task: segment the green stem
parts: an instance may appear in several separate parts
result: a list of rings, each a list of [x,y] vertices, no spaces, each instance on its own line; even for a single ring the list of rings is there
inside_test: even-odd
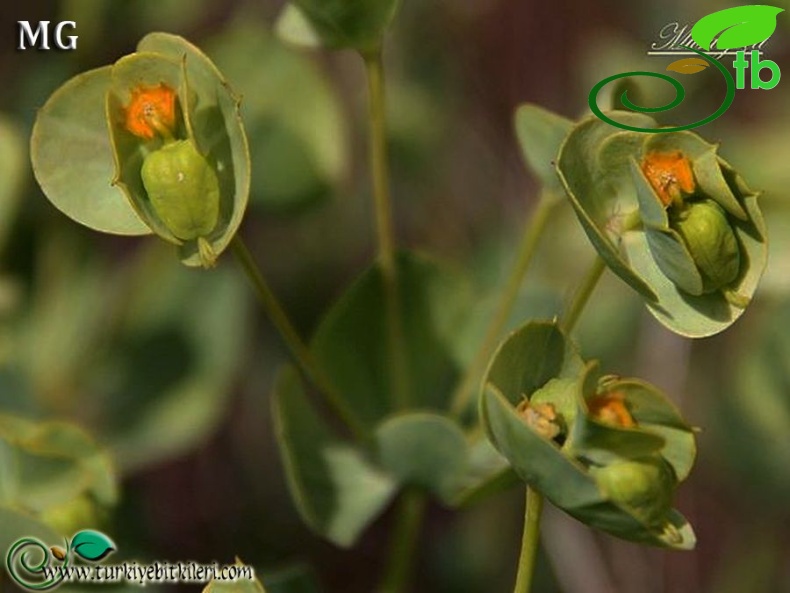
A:
[[[540,520],[544,499],[540,493],[527,486],[526,492],[524,526],[521,550],[516,581],[513,593],[530,593],[539,542]]]
[[[572,331],[588,302],[602,275],[606,268],[605,262],[600,256],[596,256],[594,261],[576,292],[570,304],[567,308],[561,323],[564,331],[569,334]]]
[[[302,371],[321,393],[329,404],[357,438],[363,438],[366,431],[334,388],[326,375],[316,364],[309,348],[302,339],[288,317],[285,311],[267,283],[241,236],[237,233],[232,239],[231,250],[255,289],[259,302],[292,354]]]
[[[382,54],[380,49],[363,54],[368,84],[370,129],[369,148],[378,244],[378,258],[382,272],[384,286],[388,348],[392,367],[390,387],[396,408],[406,408],[408,404],[408,371],[401,316],[401,305],[399,297],[391,198],[390,194],[387,137],[386,98]]]
[[[543,495],[528,486],[526,490],[525,516],[520,557],[514,593],[529,593],[531,586],[536,556],[539,543],[540,521],[543,504]],[[571,332],[578,321],[606,267],[604,260],[597,255],[595,260],[580,284],[564,314],[561,323],[563,330],[567,333]]]
[[[406,490],[403,494],[398,509],[397,520],[391,546],[389,561],[386,572],[378,593],[402,593],[408,590],[413,568],[414,560],[417,556],[415,548],[419,539],[421,527],[427,504],[427,498],[423,493],[415,490]]]
[[[552,195],[544,194],[541,198],[534,213],[529,220],[518,249],[518,255],[496,308],[495,312],[488,326],[481,344],[451,399],[451,412],[455,415],[461,415],[466,408],[475,386],[481,375],[508,321],[530,263],[548,222],[551,211],[558,202]]]

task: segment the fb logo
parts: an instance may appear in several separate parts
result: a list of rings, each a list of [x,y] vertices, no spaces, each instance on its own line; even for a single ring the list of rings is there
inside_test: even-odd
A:
[[[727,93],[721,105],[713,114],[696,122],[681,126],[658,128],[642,128],[619,123],[603,112],[597,105],[597,95],[606,84],[619,79],[634,76],[649,76],[659,78],[672,84],[676,92],[675,99],[664,106],[648,108],[639,106],[630,101],[626,90],[619,99],[627,109],[643,113],[653,113],[666,111],[680,104],[685,96],[685,90],[679,81],[665,74],[652,72],[628,72],[611,76],[601,81],[593,87],[588,98],[589,105],[593,113],[607,123],[625,130],[649,133],[666,133],[692,129],[708,123],[720,117],[732,104],[736,89],[741,90],[745,88],[747,79],[746,72],[750,71],[749,82],[752,89],[770,90],[777,86],[781,78],[780,68],[774,61],[760,58],[759,51],[751,50],[748,60],[746,49],[737,50],[733,66],[736,72],[736,79],[718,60],[698,49],[686,46],[680,46],[700,56],[676,61],[668,66],[667,70],[685,74],[695,74],[713,65],[724,77],[727,87]],[[777,15],[785,9],[767,5],[746,5],[722,10],[706,16],[696,23],[691,31],[692,40],[704,51],[710,51],[714,45],[719,50],[735,49],[764,42],[774,33],[777,25]],[[770,78],[764,79],[761,73],[770,72]]]

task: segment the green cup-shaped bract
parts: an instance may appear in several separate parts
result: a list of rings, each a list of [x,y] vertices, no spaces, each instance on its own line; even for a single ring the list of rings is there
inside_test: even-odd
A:
[[[688,477],[696,454],[694,434],[668,399],[654,387],[638,380],[599,375],[596,363],[585,365],[572,345],[555,323],[531,322],[510,335],[499,347],[488,368],[480,401],[480,415],[488,438],[521,478],[559,507],[584,523],[628,540],[677,549],[692,549],[696,543],[693,530],[683,517],[670,506],[676,484]],[[529,421],[523,410],[533,405],[542,412],[550,405],[562,430],[552,438]],[[625,417],[620,425],[600,413],[602,399],[608,402]]]
[[[652,314],[663,324],[676,333],[690,337],[708,336],[726,329],[741,315],[756,289],[767,260],[767,242],[765,225],[757,201],[758,196],[717,152],[718,148],[689,131],[655,134],[626,131],[612,126],[593,116],[578,122],[560,147],[557,159],[557,172],[577,215],[593,245],[612,271],[641,294]],[[687,163],[688,177],[680,181],[672,169],[650,180],[643,167],[653,155],[676,155]],[[618,121],[640,127],[657,127],[655,121],[644,115],[624,112],[617,115]]]
[[[178,246],[181,260],[188,266],[209,265],[228,246],[244,215],[249,194],[250,164],[246,136],[240,119],[238,100],[211,61],[198,49],[180,37],[162,33],[151,33],[141,40],[135,53],[120,59],[114,64],[74,77],[55,92],[38,114],[31,141],[31,157],[36,177],[49,200],[71,218],[94,229],[114,234],[137,235],[153,233]],[[203,172],[200,177],[204,186],[198,187],[193,174],[186,209],[194,211],[198,198],[207,202],[197,208],[217,212],[215,225],[200,224],[201,230],[213,226],[209,232],[194,237],[177,222],[173,228],[161,216],[172,218],[173,202],[162,211],[161,192],[167,181],[154,182],[150,170],[144,183],[142,168],[148,156],[162,149],[166,143],[188,141],[196,152],[192,159]],[[125,116],[135,90],[162,86],[176,92],[176,117],[168,138],[135,136],[128,128]],[[155,187],[160,196],[151,197],[147,189]]]
[[[672,507],[672,500],[676,485],[674,474],[668,463],[659,457],[653,457],[634,460],[618,461],[606,466],[592,468],[591,472],[600,489],[611,500],[626,507],[649,526],[660,526]]]

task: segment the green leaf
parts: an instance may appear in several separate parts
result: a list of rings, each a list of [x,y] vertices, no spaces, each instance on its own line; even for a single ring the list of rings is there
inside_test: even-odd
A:
[[[92,530],[83,530],[74,535],[70,543],[70,549],[83,559],[92,562],[97,562],[103,559],[116,550],[115,543],[102,533]]]
[[[470,445],[466,472],[455,495],[449,502],[453,507],[467,507],[520,483],[518,476],[514,473],[507,460],[493,446],[487,438],[479,438]]]
[[[308,401],[301,382],[293,368],[289,367],[282,370],[276,382],[273,401],[276,435],[292,496],[303,520],[318,534],[343,547],[351,546],[363,531],[385,508],[396,492],[396,485],[391,478],[374,467],[358,449],[334,435]]]
[[[484,381],[491,384],[514,405],[518,404],[524,396],[528,397],[552,379],[564,377],[574,378],[583,371],[584,365],[574,348],[565,338],[554,322],[532,322],[524,325],[506,338],[492,359]]]
[[[300,47],[315,49],[321,46],[322,41],[320,36],[302,10],[294,4],[286,4],[277,20],[276,26],[276,32],[282,40]]]
[[[293,0],[293,4],[299,8],[325,46],[336,49],[349,48],[365,52],[374,50],[381,44],[383,36],[394,17],[399,4],[398,0]],[[287,32],[299,32],[297,39],[302,40],[306,37],[303,25],[292,15],[287,17],[292,22]]]
[[[391,360],[388,346],[386,321],[387,315],[383,276],[377,263],[362,275],[330,310],[320,325],[312,342],[312,348],[317,362],[347,402],[347,406],[361,423],[373,427],[393,410],[394,397],[391,391]],[[424,409],[443,410],[448,406],[451,391],[460,373],[453,352],[453,342],[459,325],[464,321],[470,298],[469,287],[463,277],[430,260],[414,254],[404,253],[397,257],[400,308],[408,371],[410,405]]]
[[[702,191],[713,199],[731,215],[743,221],[748,221],[748,215],[734,194],[733,190],[724,175],[726,165],[718,156],[714,147],[712,147],[693,161],[694,176]],[[738,192],[745,196],[753,193],[752,191]]]
[[[648,309],[661,323],[677,334],[692,338],[704,337],[716,334],[727,328],[743,313],[743,309],[731,306],[719,292],[695,297],[681,291],[659,268],[652,255],[644,233],[628,233],[623,239],[623,247],[633,268],[652,286],[658,296],[658,304],[647,303]]]
[[[243,98],[241,109],[249,139],[252,164],[252,200],[269,209],[292,209],[311,204],[331,194],[348,170],[349,160],[348,134],[339,101],[324,73],[303,53],[284,45],[266,30],[264,24],[245,20],[232,25],[210,41],[207,48],[218,65]],[[247,59],[251,54],[258,57],[253,61]]]
[[[691,295],[698,296],[703,293],[703,279],[686,244],[677,232],[671,229],[657,229],[646,225],[645,234],[652,256],[662,273],[680,288]]]
[[[622,181],[629,173],[630,163],[622,158],[632,152],[635,134],[628,135],[593,116],[579,123],[566,138],[561,147],[557,164],[557,171],[564,188],[590,241],[611,270],[649,301],[657,300],[656,294],[643,278],[636,274],[621,253],[616,242],[621,240],[622,234],[617,227],[618,218],[634,208],[634,196],[622,190]],[[623,112],[618,115],[626,124],[642,127],[656,124],[652,119],[643,115]],[[610,147],[606,151],[604,142],[611,137]]]
[[[691,472],[697,454],[696,441],[693,429],[685,422],[676,406],[671,402],[667,396],[650,384],[636,379],[619,379],[609,384],[609,389],[622,393],[632,415],[640,427],[663,438],[664,445],[660,453],[673,468],[678,482],[684,481]]]
[[[590,416],[584,394],[580,393],[576,399],[578,410],[574,416],[571,430],[567,440],[563,446],[566,452],[599,465],[604,465],[625,459],[629,460],[647,457],[661,452],[667,443],[663,437],[646,429],[640,424],[632,428],[627,428],[604,423]],[[592,383],[590,375],[596,370],[594,365],[588,365],[586,375],[582,380],[583,385]],[[607,384],[607,393],[618,392],[618,381]],[[627,403],[630,413],[630,401],[624,399]],[[594,390],[587,395],[594,396]]]
[[[467,468],[467,445],[465,436],[458,425],[449,418],[435,414],[418,412],[395,416],[385,421],[376,429],[375,436],[379,464],[402,484],[425,488],[440,497],[447,499],[458,489]]]
[[[729,8],[715,12],[704,17],[695,24],[691,31],[691,35],[695,42],[705,50],[710,51],[715,38],[717,50],[733,49],[760,43],[768,39],[775,31],[777,24],[777,15],[785,9],[767,5],[747,5]]]
[[[547,189],[557,192],[561,192],[561,186],[557,177],[554,165],[562,142],[573,126],[572,121],[533,104],[523,104],[517,109],[515,117],[515,125],[516,133],[523,156],[530,169],[536,174],[540,181]]]
[[[0,506],[24,512],[43,520],[59,531],[68,532],[87,521],[96,520],[96,513],[115,504],[117,497],[116,477],[110,459],[85,432],[75,426],[60,422],[47,422],[37,423],[13,416],[0,415],[0,477],[3,483],[0,487]]]
[[[121,235],[145,235],[151,232],[148,226],[142,221],[120,189],[112,185],[115,169],[105,113],[105,96],[110,84],[110,67],[103,67],[74,77],[57,90],[38,113],[31,137],[31,159],[36,179],[49,200],[66,215],[78,222],[96,230]]]

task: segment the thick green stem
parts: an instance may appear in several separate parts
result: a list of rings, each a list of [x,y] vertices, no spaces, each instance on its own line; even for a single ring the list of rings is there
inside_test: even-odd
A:
[[[528,486],[526,490],[525,518],[522,539],[522,545],[517,576],[514,593],[529,593],[531,585],[537,551],[539,544],[540,520],[543,504],[543,495]],[[605,262],[598,255],[575,293],[561,320],[562,329],[568,334],[572,331],[586,306],[605,269]]]
[[[451,412],[457,416],[463,413],[493,351],[508,321],[530,263],[548,222],[551,211],[559,201],[545,193],[541,198],[535,211],[529,220],[522,236],[515,263],[502,293],[494,314],[487,328],[481,344],[451,399]]]
[[[369,147],[378,244],[378,258],[382,272],[385,295],[386,321],[388,346],[391,363],[391,391],[395,408],[406,408],[408,404],[408,372],[401,314],[401,305],[399,296],[391,198],[390,194],[387,138],[386,97],[382,55],[381,49],[363,54],[368,82],[370,130]]]
[[[267,283],[243,240],[237,232],[231,243],[231,250],[255,289],[259,301],[270,320],[280,335],[303,372],[321,393],[332,408],[344,422],[357,438],[363,438],[366,432],[354,415],[348,408],[345,402],[338,394],[322,370],[316,365],[311,352],[294,327],[283,308]]]
[[[514,593],[529,593],[531,586],[539,543],[540,519],[544,500],[541,494],[528,486],[526,490],[524,526],[521,549]]]
[[[389,561],[384,578],[377,593],[403,593],[409,590],[409,584],[413,570],[414,560],[417,556],[415,548],[419,539],[422,522],[427,504],[427,498],[421,491],[407,490],[403,493],[397,512],[397,522],[392,540]]]

